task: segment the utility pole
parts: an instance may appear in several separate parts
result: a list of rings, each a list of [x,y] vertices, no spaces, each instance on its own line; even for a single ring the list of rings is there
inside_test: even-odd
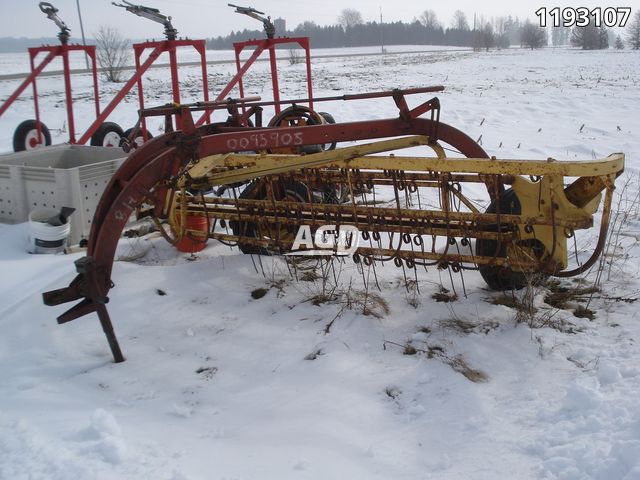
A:
[[[80,26],[82,41],[83,45],[87,46],[86,45],[86,43],[84,31],[82,18],[80,8],[79,0],[76,0],[78,14]],[[88,58],[86,52],[85,53],[85,61],[87,70],[89,69],[89,65]]]

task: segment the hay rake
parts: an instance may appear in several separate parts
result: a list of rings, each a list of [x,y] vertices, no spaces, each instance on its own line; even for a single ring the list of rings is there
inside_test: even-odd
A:
[[[106,308],[116,247],[122,231],[132,215],[151,217],[162,229],[163,234],[172,244],[187,239],[197,244],[212,239],[233,245],[250,254],[289,254],[301,227],[333,233],[334,241],[323,244],[338,254],[340,229],[359,232],[350,238],[351,258],[368,266],[389,262],[405,270],[430,266],[455,272],[477,268],[492,289],[521,288],[530,274],[569,276],[579,274],[595,263],[603,248],[608,228],[615,179],[624,169],[624,154],[613,154],[605,159],[589,161],[521,160],[499,160],[490,156],[466,134],[439,121],[440,102],[434,97],[410,109],[407,96],[441,91],[440,86],[317,99],[313,101],[392,97],[400,113],[396,118],[331,124],[321,120],[310,122],[316,113],[295,106],[306,99],[278,103],[293,105],[283,111],[277,127],[243,127],[248,117],[261,118],[262,107],[275,104],[254,98],[162,107],[141,111],[142,116],[176,117],[183,130],[165,134],[136,149],[113,177],[95,213],[86,256],[75,262],[78,274],[68,287],[43,294],[46,305],[81,301],[57,319],[62,324],[96,311],[116,361],[124,361]],[[604,191],[599,240],[590,258],[569,269],[567,240],[575,235],[575,230],[591,228]],[[196,127],[192,113],[226,108],[230,115],[226,122]],[[480,189],[487,191],[489,207],[482,212],[475,197]],[[205,230],[190,228],[187,218],[206,218]],[[431,153],[415,156],[397,154],[407,148]],[[445,156],[448,150],[458,151],[459,159]]]

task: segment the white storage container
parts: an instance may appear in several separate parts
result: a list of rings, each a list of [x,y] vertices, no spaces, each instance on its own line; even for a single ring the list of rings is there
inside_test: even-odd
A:
[[[76,244],[82,239],[88,237],[94,213],[104,189],[117,169],[128,155],[119,148],[110,148],[75,145],[60,145],[0,156],[0,221],[4,223],[17,223],[26,222],[30,211],[40,208],[59,209],[64,206],[77,209],[70,218],[71,228],[69,243]]]

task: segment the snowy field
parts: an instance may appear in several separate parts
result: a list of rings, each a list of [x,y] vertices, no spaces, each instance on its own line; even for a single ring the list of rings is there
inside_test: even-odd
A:
[[[538,479],[579,480],[640,479],[640,326],[636,314],[640,289],[640,209],[638,195],[640,139],[640,55],[629,51],[588,52],[550,48],[544,51],[448,52],[322,59],[312,65],[317,96],[443,84],[441,120],[463,130],[499,158],[594,159],[616,152],[626,152],[626,172],[619,178],[614,210],[614,233],[601,270],[600,286],[595,292],[596,268],[580,279],[563,281],[561,286],[580,291],[563,302],[552,302],[550,290],[534,290],[535,316],[525,319],[487,288],[477,272],[466,272],[463,278],[433,269],[418,271],[418,291],[406,291],[402,271],[392,266],[377,267],[380,300],[369,316],[339,301],[315,306],[311,299],[321,291],[320,282],[295,281],[280,258],[263,258],[257,270],[251,258],[213,241],[193,262],[155,238],[121,240],[109,307],[127,362],[115,365],[96,318],[87,317],[59,327],[54,318],[67,308],[42,306],[41,292],[67,285],[74,275],[73,260],[82,255],[35,256],[26,254],[26,225],[0,225],[0,365],[0,479],[291,479]],[[40,82],[42,116],[57,143],[67,139],[61,79],[51,77]],[[391,99],[323,104],[340,121],[383,118],[398,114]],[[10,151],[14,126],[32,116],[32,101],[27,95],[0,119],[0,150]],[[304,66],[280,62],[283,98],[305,97]],[[149,106],[169,101],[170,89],[167,72],[155,69],[145,78]],[[78,123],[86,128],[91,120],[90,77],[75,77]],[[259,64],[247,78],[248,94],[269,97],[268,66]],[[136,121],[137,98],[131,94],[111,118],[127,129]],[[196,68],[181,71],[185,101],[200,99]],[[361,273],[348,261],[339,277],[343,288],[361,289]],[[212,92],[220,91],[232,74],[231,65],[209,69]],[[458,300],[444,304],[431,298],[443,288],[457,292]],[[18,84],[17,80],[0,82],[0,99],[6,98]],[[582,247],[593,245],[597,228],[580,237]],[[593,320],[573,315],[579,305],[593,311]],[[112,97],[118,86],[102,85],[103,100]],[[265,297],[252,299],[255,289],[266,289]]]

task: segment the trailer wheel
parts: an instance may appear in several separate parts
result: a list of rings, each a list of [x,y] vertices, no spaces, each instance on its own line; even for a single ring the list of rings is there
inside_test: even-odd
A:
[[[133,139],[137,147],[143,146],[144,140],[143,129],[139,128],[137,134],[134,139]],[[124,133],[122,138],[128,140],[135,128],[128,128]],[[146,134],[147,141],[153,138],[153,136],[147,129]]]
[[[121,138],[125,135],[122,129],[118,124],[111,122],[105,122],[98,128],[91,138],[90,144],[93,146],[112,147],[119,147]]]
[[[494,265],[481,265],[478,270],[490,289],[498,291],[513,290],[519,290],[532,283],[539,283],[546,275],[539,272],[528,272],[514,271],[511,267]],[[476,256],[494,256],[502,258],[507,257],[507,243],[494,240],[478,239],[476,243]],[[501,214],[521,214],[521,204],[515,193],[511,188],[503,192],[500,198]],[[518,247],[525,249],[537,258],[542,259],[547,254],[547,250],[539,240],[529,239],[517,242]],[[496,203],[492,202],[485,212],[492,214],[497,213]],[[501,226],[495,225],[492,231],[498,231]]]
[[[51,145],[51,136],[49,130],[45,124],[41,122],[39,122],[41,133],[43,138],[38,138],[38,121],[34,120],[26,120],[19,124],[14,133],[13,140],[13,148],[15,152],[30,150],[46,146]]]

